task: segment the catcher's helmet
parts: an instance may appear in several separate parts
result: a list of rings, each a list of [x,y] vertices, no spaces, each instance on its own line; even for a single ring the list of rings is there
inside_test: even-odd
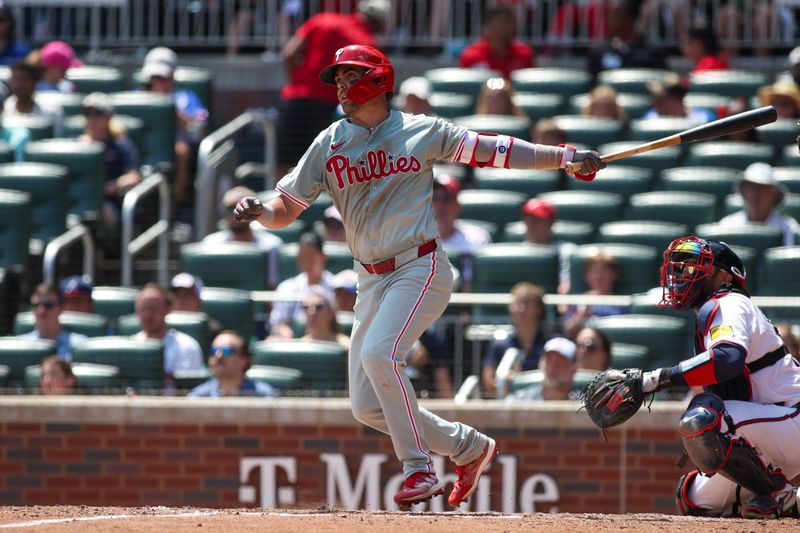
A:
[[[714,267],[724,270],[733,276],[732,284],[741,290],[745,288],[746,271],[742,261],[726,243],[714,240],[708,240],[693,236],[675,239],[664,252],[661,273],[662,301],[657,305],[673,307],[680,309],[688,309],[699,303],[706,280],[711,274]]]
[[[349,65],[364,67],[368,69],[361,79],[351,85],[346,94],[347,98],[358,104],[362,104],[383,93],[394,93],[394,69],[387,56],[375,48],[363,45],[350,45],[339,49],[335,54],[334,62],[320,71],[319,79],[326,84],[335,85],[335,73],[338,66]]]

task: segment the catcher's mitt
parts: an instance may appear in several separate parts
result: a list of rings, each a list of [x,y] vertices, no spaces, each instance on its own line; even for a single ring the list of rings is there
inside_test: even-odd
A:
[[[642,380],[643,374],[640,369],[628,369],[622,370],[608,369],[595,377],[592,382],[583,389],[580,396],[581,401],[592,421],[603,430],[624,423],[638,411],[644,400],[645,395],[642,391]]]

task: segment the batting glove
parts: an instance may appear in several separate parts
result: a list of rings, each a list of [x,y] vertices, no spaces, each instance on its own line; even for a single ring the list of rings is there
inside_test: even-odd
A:
[[[234,218],[238,221],[245,222],[249,222],[260,219],[264,215],[265,209],[259,198],[251,196],[242,198],[238,201],[233,211]]]
[[[606,168],[607,164],[601,160],[600,155],[596,151],[586,150],[577,150],[572,159],[572,163],[577,163],[581,165],[574,173],[574,177],[579,180],[588,182],[594,179],[597,171]],[[571,167],[567,166],[568,174]]]

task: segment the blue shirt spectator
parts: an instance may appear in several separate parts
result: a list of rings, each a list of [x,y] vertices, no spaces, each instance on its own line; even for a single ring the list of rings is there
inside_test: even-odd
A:
[[[275,390],[267,383],[252,380],[248,378],[243,378],[236,396],[265,397],[271,397],[275,396]],[[212,378],[196,387],[186,396],[191,397],[222,397],[227,395],[221,392],[218,378]]]
[[[36,287],[31,297],[31,305],[34,313],[35,327],[33,331],[19,336],[19,338],[52,340],[56,343],[58,356],[67,361],[72,361],[72,348],[86,340],[86,336],[65,330],[60,323],[60,315],[63,309],[63,299],[60,293],[54,286],[43,283]]]
[[[85,335],[61,329],[54,339],[49,339],[42,334],[43,333],[37,329],[19,336],[20,338],[54,340],[57,346],[57,355],[67,361],[72,361],[72,347],[81,343],[87,339]]]
[[[540,359],[543,349],[548,337],[543,331],[539,331],[533,342],[526,351],[522,344],[519,336],[516,332],[512,332],[506,336],[502,336],[492,341],[489,346],[483,361],[484,367],[491,367],[496,368],[502,359],[507,350],[511,348],[519,349],[523,356],[519,370],[522,371],[534,370],[538,368]]]
[[[15,34],[15,22],[12,11],[8,4],[0,4],[0,65],[9,66],[26,57],[31,52],[31,47],[27,44],[16,39]]]
[[[30,133],[27,128],[14,126],[10,127],[6,126],[0,126],[0,141],[1,141],[7,144],[13,149],[15,161],[20,162],[24,161],[25,155],[25,148],[30,139]]]

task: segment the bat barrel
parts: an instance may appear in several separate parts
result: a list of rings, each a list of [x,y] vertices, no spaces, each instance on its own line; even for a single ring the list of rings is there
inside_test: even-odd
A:
[[[681,144],[705,140],[734,133],[777,121],[777,113],[773,106],[767,106],[734,115],[684,131],[679,134]]]

